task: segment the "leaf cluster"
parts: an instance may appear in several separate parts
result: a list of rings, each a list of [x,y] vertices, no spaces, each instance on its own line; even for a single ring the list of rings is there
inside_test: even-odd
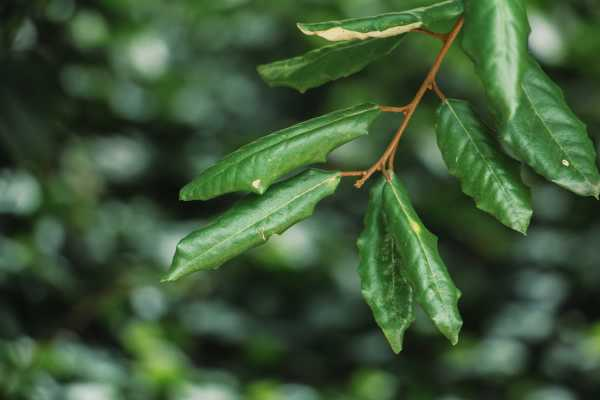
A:
[[[322,199],[335,193],[342,176],[360,176],[365,182],[375,170],[384,174],[372,189],[363,233],[357,243],[361,259],[359,269],[364,297],[395,352],[401,351],[404,334],[414,319],[414,307],[418,303],[444,336],[456,345],[462,324],[458,303],[460,295],[438,251],[438,239],[424,225],[411,204],[409,195],[394,171],[394,157],[398,143],[425,91],[434,90],[441,101],[437,114],[436,129],[438,146],[450,173],[458,179],[464,193],[473,198],[476,206],[513,230],[526,234],[533,214],[530,189],[521,178],[521,165],[527,165],[550,181],[579,195],[599,197],[600,177],[596,164],[596,152],[584,125],[569,108],[560,89],[545,73],[529,53],[527,43],[530,30],[524,0],[448,0],[430,6],[364,18],[297,25],[303,33],[335,42],[301,56],[260,66],[257,71],[271,86],[288,86],[301,92],[356,73],[397,49],[408,32],[420,32],[442,40],[444,45],[415,100],[404,107],[386,107],[373,104],[364,104],[331,113],[271,134],[242,147],[203,172],[181,190],[181,200],[207,200],[227,193],[240,192],[251,193],[219,218],[183,239],[177,247],[171,270],[163,281],[174,281],[192,272],[217,268],[244,251],[259,245],[313,214],[314,208]],[[328,154],[336,148],[368,133],[373,122],[382,112],[391,110],[405,114],[405,121],[381,159],[369,171],[341,172],[310,169],[288,179],[281,179],[313,164],[325,162]],[[445,54],[463,26],[462,47],[473,62],[484,86],[490,108],[495,116],[495,126],[488,128],[467,101],[445,97],[435,79]],[[456,21],[454,29],[446,34],[429,31],[436,22]]]

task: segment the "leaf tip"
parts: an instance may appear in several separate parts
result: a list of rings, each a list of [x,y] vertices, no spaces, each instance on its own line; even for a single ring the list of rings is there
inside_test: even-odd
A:
[[[450,339],[450,342],[452,346],[456,346],[459,342],[459,334],[456,334],[455,336]]]
[[[597,187],[596,188],[592,195],[596,200],[600,200],[600,184],[599,184],[595,186]]]
[[[275,86],[274,85],[272,80],[270,79],[269,74],[269,70],[270,64],[261,64],[256,67],[256,70],[258,74],[265,83],[271,87]]]
[[[531,212],[518,224],[513,227],[516,231],[520,233],[524,236],[527,236],[527,233],[530,225],[533,212]]]
[[[185,188],[185,187],[181,189],[179,193],[179,200],[182,201],[189,201],[189,194]]]
[[[160,283],[162,284],[166,284],[175,282],[178,279],[175,279],[169,275],[166,275],[160,279]]]
[[[453,346],[458,345],[460,332],[462,328],[463,322],[461,318],[459,316],[447,318],[443,321],[436,321],[434,318],[434,321],[438,327],[439,331],[448,339]]]
[[[176,282],[177,281],[183,277],[189,274],[194,271],[188,271],[184,269],[178,268],[171,268],[171,269],[168,273],[164,275],[160,281],[160,283],[164,284]]]
[[[195,188],[194,181],[187,184],[180,189],[179,194],[179,200],[182,201],[186,201],[199,200],[201,199],[195,191]]]
[[[403,333],[397,334],[391,334],[387,332],[384,331],[384,335],[386,338],[394,354],[398,355],[402,352],[403,348],[404,335]]]
[[[445,332],[442,332],[450,342],[452,346],[456,346],[458,344],[460,336],[460,332],[462,328],[463,323],[461,319],[457,319],[459,320],[453,321],[446,327]]]
[[[314,35],[314,33],[307,29],[305,24],[303,23],[297,23],[296,25],[299,30],[305,35]]]

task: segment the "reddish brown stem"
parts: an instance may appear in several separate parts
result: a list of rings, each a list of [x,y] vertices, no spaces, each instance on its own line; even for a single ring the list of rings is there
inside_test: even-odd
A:
[[[347,171],[345,172],[341,172],[340,175],[342,177],[362,177],[367,172],[363,171]]]
[[[447,98],[443,92],[439,87],[436,81],[433,81],[432,86],[432,88],[433,90],[442,102],[446,101]]]
[[[407,128],[416,110],[427,91],[435,87],[435,80],[444,59],[463,26],[464,22],[463,16],[456,23],[451,32],[445,36],[444,43],[434,62],[434,63],[425,79],[421,85],[412,101],[406,106],[405,117],[394,137],[378,161],[373,164],[369,169],[364,172],[361,179],[356,182],[355,186],[360,189],[365,183],[375,172],[384,170],[385,168],[392,169],[395,161],[395,156],[399,142]]]
[[[413,32],[422,33],[435,38],[444,42],[448,39],[448,34],[443,34],[431,31],[427,29],[423,28],[418,28],[411,31]]]
[[[409,107],[407,106],[403,106],[399,107],[395,106],[381,106],[379,107],[382,112],[395,113],[401,113],[406,114],[406,111],[407,113]]]

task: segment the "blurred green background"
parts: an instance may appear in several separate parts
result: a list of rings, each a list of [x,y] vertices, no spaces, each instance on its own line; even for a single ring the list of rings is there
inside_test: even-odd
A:
[[[288,89],[270,89],[257,78],[256,65],[296,55],[323,43],[298,34],[294,22],[367,15],[431,3],[405,0],[176,0],[28,0],[0,1],[0,399],[71,400],[163,399],[174,400],[446,400],[483,399],[566,400],[600,398],[600,213],[596,200],[578,198],[524,171],[528,183],[533,187],[536,215],[528,237],[513,233],[477,210],[447,173],[436,146],[433,128],[436,98],[428,96],[401,145],[397,166],[425,223],[440,237],[441,250],[463,296],[460,304],[465,324],[460,344],[453,349],[421,314],[406,340],[404,353],[394,357],[360,295],[355,241],[361,229],[368,191],[355,191],[350,180],[307,221],[214,272],[197,274],[175,285],[158,285],[179,239],[231,205],[239,197],[234,195],[204,203],[178,203],[178,189],[205,167],[237,147],[264,134],[336,109],[368,101],[398,105],[408,102],[423,79],[439,45],[429,37],[411,35],[393,55],[355,76],[300,95]],[[529,1],[533,33],[530,47],[588,126],[596,144],[600,139],[600,10],[596,0]],[[399,122],[398,116],[386,116],[366,138],[335,151],[327,168],[354,169],[368,166],[381,152]],[[456,47],[445,62],[439,81],[448,96],[470,99],[487,116],[481,88],[470,63]]]

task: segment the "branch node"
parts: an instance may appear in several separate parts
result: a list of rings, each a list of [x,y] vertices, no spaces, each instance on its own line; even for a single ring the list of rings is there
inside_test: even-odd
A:
[[[395,113],[401,113],[406,115],[409,105],[399,107],[397,106],[379,106],[379,107],[382,112]]]
[[[440,99],[445,100],[446,98],[439,87],[436,82],[436,78],[442,63],[454,41],[460,32],[464,23],[464,18],[460,17],[455,24],[452,30],[447,34],[440,34],[423,29],[417,29],[413,31],[424,33],[441,39],[444,43],[436,58],[432,67],[421,85],[412,101],[407,106],[399,107],[379,106],[383,112],[398,112],[403,113],[405,117],[401,125],[396,132],[393,138],[380,158],[366,171],[362,171],[361,175],[347,175],[342,174],[342,176],[363,176],[355,184],[356,188],[360,189],[375,172],[381,171],[389,181],[390,173],[394,171],[395,157],[399,142],[407,128],[414,113],[427,91],[434,90]]]
[[[447,98],[443,92],[440,88],[436,81],[434,79],[432,86],[433,89],[436,94],[442,102],[446,101]]]

